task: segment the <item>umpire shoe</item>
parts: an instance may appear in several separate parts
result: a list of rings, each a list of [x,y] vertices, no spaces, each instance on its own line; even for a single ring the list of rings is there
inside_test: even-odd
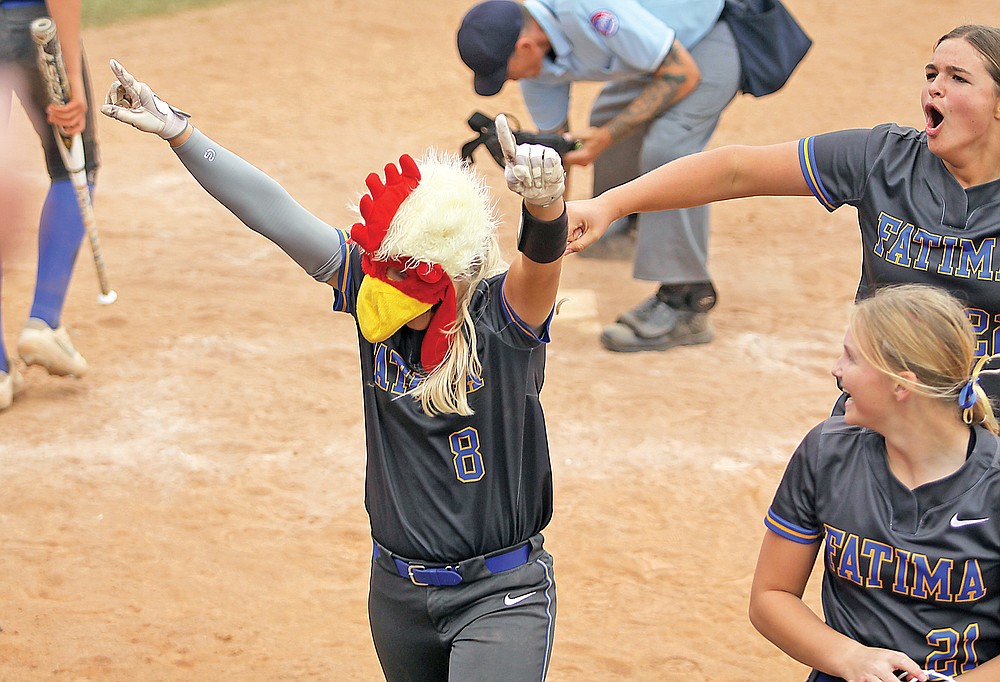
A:
[[[23,378],[15,365],[9,363],[9,368],[7,372],[0,371],[0,411],[7,409],[12,404],[14,397],[20,394],[24,388]]]
[[[620,352],[661,351],[678,346],[704,344],[713,340],[714,333],[708,318],[708,313],[675,308],[655,295],[621,315],[616,323],[605,328],[601,335],[602,345],[610,351]]]
[[[87,362],[75,349],[64,326],[53,329],[41,319],[28,318],[17,344],[19,355],[27,365],[39,364],[52,375],[81,377],[87,372]]]

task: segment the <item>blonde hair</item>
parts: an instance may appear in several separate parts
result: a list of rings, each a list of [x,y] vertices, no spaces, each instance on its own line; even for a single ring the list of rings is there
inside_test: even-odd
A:
[[[455,325],[445,332],[449,335],[449,348],[442,362],[408,393],[420,401],[424,412],[432,417],[441,412],[468,416],[474,413],[469,405],[468,396],[470,385],[469,377],[482,377],[482,367],[479,360],[475,323],[469,311],[470,302],[480,282],[505,270],[507,266],[501,255],[501,249],[494,233],[491,237],[489,246],[475,265],[475,270],[466,277],[455,282],[457,315]]]
[[[849,317],[849,329],[865,359],[882,373],[906,385],[916,393],[943,401],[955,407],[956,415],[967,423],[981,424],[993,433],[998,433],[998,424],[987,396],[978,383],[978,375],[985,359],[978,361],[974,354],[977,338],[964,308],[956,298],[944,290],[932,286],[911,284],[885,287],[853,305]],[[964,390],[974,392],[975,400],[970,406],[959,405]],[[912,372],[916,380],[902,377],[902,372]]]
[[[470,302],[480,282],[507,269],[497,235],[499,220],[486,180],[461,161],[456,155],[429,149],[417,163],[422,177],[419,185],[401,206],[379,251],[380,257],[402,255],[441,265],[452,281],[455,288],[457,313],[454,325],[445,331],[449,339],[449,347],[443,361],[405,395],[419,400],[425,413],[431,416],[441,413],[473,415],[468,398],[471,377],[480,377],[483,369],[479,360],[475,324],[469,311]]]

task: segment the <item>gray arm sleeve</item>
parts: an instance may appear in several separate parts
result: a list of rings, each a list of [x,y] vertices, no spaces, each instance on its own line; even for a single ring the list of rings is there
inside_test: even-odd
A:
[[[258,169],[214,142],[195,128],[189,140],[173,150],[187,169],[203,188],[237,217],[247,226],[275,243],[317,281],[328,282],[341,267],[344,240],[341,233],[302,207],[275,181]]]

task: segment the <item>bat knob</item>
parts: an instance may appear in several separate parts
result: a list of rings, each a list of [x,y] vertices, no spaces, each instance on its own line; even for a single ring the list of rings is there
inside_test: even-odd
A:
[[[48,17],[39,17],[31,22],[30,29],[32,35],[37,44],[45,45],[55,37],[56,33],[56,26],[52,19]]]

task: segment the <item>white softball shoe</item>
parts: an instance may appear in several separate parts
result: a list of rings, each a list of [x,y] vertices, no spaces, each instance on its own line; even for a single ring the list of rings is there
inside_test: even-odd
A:
[[[27,365],[41,365],[52,375],[81,377],[87,372],[87,362],[74,347],[64,326],[53,329],[42,320],[35,318],[28,318],[17,344],[18,351],[21,358]]]
[[[24,390],[24,384],[22,376],[15,365],[9,363],[9,370],[6,372],[0,371],[0,412],[10,407],[15,396],[19,395]]]

